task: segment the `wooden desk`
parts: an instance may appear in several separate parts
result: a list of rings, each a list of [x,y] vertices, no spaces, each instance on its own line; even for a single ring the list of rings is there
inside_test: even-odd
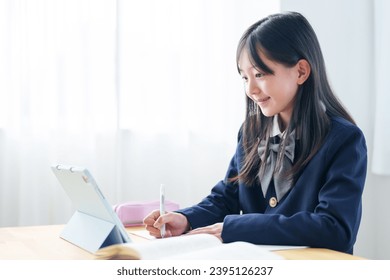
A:
[[[65,260],[69,259],[78,260],[87,260],[94,259],[94,255],[60,238],[59,235],[65,225],[50,225],[48,226],[14,227],[8,227],[0,228],[0,259],[15,260],[37,259],[42,260]],[[355,256],[327,249],[305,248],[303,249],[298,249],[280,250],[275,252],[286,259],[299,260],[307,260],[311,259],[318,260],[347,260],[364,259]],[[127,228],[132,239],[136,242],[145,242],[147,240],[133,233],[143,229],[141,226],[136,228]]]

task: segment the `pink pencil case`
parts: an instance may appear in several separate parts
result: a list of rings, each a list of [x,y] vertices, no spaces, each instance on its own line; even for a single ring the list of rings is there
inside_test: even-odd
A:
[[[118,204],[113,206],[114,210],[117,214],[122,223],[126,226],[134,226],[143,224],[143,219],[154,210],[159,209],[159,201],[158,201],[133,202],[129,202]],[[165,203],[165,211],[174,211],[179,209],[179,204],[166,200]]]

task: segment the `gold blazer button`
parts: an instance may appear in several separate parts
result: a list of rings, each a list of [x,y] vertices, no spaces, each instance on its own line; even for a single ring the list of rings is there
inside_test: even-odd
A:
[[[269,200],[269,203],[270,207],[274,208],[278,203],[277,199],[275,197],[271,197]]]

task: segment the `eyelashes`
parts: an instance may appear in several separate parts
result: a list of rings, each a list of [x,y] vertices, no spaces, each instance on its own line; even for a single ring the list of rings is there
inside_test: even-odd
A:
[[[258,79],[263,77],[267,74],[261,73],[256,73],[255,76],[256,79]],[[247,80],[249,79],[245,76],[241,76],[242,80],[245,82],[249,81]]]
[[[263,73],[256,73],[255,76],[256,78],[260,78],[266,75]]]

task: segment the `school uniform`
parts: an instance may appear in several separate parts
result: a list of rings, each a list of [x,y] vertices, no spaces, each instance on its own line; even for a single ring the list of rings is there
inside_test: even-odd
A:
[[[244,155],[241,136],[239,134],[237,149],[229,165],[225,180],[221,181],[214,187],[209,195],[198,204],[178,211],[186,216],[192,228],[202,227],[223,221],[222,238],[224,242],[245,241],[257,244],[302,245],[306,246],[327,248],[348,253],[352,253],[359,227],[362,211],[362,194],[366,176],[367,162],[367,151],[364,136],[360,129],[342,118],[333,118],[330,130],[322,146],[298,176],[293,184],[283,196],[278,198],[276,194],[274,180],[271,181],[265,192],[260,182],[252,186],[248,186],[240,182],[231,183],[227,179],[237,175],[242,165]]]

